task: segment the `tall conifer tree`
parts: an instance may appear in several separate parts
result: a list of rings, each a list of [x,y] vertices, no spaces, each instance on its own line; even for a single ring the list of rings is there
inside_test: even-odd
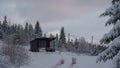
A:
[[[35,36],[38,37],[42,37],[42,30],[40,26],[39,21],[38,20],[35,25]]]
[[[66,39],[64,29],[64,27],[62,27],[60,32],[60,36],[59,40],[58,47],[60,50],[61,51],[66,51]]]
[[[25,27],[25,31],[27,34],[29,30],[29,26],[28,22],[26,22]]]
[[[60,39],[58,39],[62,41],[61,42],[65,44],[66,43],[66,39],[64,30],[64,26],[63,28],[62,26],[60,34]]]
[[[2,29],[6,34],[7,32],[8,26],[7,17],[5,15],[3,22]]]
[[[118,0],[112,0],[112,6],[107,9],[106,10],[103,14],[100,15],[103,16],[109,16],[109,18],[107,22],[106,21],[106,26],[109,25],[113,25],[113,28],[107,33],[106,33],[100,41],[102,44],[108,44],[109,46],[109,48],[105,50],[105,51],[98,55],[100,56],[98,57],[97,61],[107,61],[107,60],[115,58],[115,56],[116,56],[120,57],[120,1]]]
[[[34,32],[34,30],[32,24],[29,24],[29,33],[30,37],[32,37]]]

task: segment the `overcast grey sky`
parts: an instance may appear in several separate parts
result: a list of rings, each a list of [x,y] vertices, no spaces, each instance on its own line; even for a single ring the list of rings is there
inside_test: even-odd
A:
[[[111,0],[0,0],[0,19],[3,20],[3,16],[7,15],[8,18],[11,22],[23,24],[24,25],[26,21],[32,24],[35,24],[37,20],[39,21],[44,32],[45,33],[51,32],[53,33],[57,32],[62,28],[60,27],[64,26],[66,32],[66,36],[69,33],[71,33],[71,36],[74,37],[84,37],[88,40],[92,39],[91,38],[91,36],[95,36],[94,37],[96,41],[100,40],[103,35],[110,30],[110,27],[105,27],[104,25],[107,19],[108,18],[99,18],[99,16],[103,11],[104,13],[105,9],[109,7],[111,3]]]

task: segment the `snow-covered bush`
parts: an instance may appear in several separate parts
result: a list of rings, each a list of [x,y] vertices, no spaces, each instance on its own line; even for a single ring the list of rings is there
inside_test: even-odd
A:
[[[1,55],[9,57],[8,58],[8,60],[10,64],[18,68],[19,67],[28,63],[29,57],[28,51],[22,46],[20,45],[6,45],[2,46],[0,50],[1,54]]]
[[[0,68],[13,68],[12,64],[11,66],[8,60],[8,58],[9,57],[0,55]]]
[[[9,34],[3,34],[3,39],[2,39],[4,43],[6,43],[8,45],[27,45],[29,42],[28,38],[29,39],[27,34],[23,31],[21,31],[19,32],[8,35]]]

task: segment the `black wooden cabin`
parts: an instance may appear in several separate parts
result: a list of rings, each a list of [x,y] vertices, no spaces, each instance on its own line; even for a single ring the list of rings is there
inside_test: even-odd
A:
[[[55,40],[55,38],[53,38],[41,37],[42,38],[37,38],[31,41],[30,42],[30,51],[35,52],[39,52],[40,47],[41,48],[45,48],[45,49],[48,53],[50,51],[51,52],[55,51],[55,48],[51,48],[50,42],[53,40]]]

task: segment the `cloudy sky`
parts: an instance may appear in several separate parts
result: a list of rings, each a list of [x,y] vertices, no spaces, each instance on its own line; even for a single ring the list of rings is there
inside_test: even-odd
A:
[[[109,31],[111,27],[105,27],[104,25],[107,19],[108,18],[99,18],[99,15],[103,12],[104,12],[106,8],[108,8],[111,4],[111,0],[0,0],[0,20],[3,20],[3,17],[6,15],[8,18],[8,20],[14,23],[19,23],[24,25],[26,21],[34,25],[38,19],[39,23],[40,22],[42,29],[45,32],[43,33],[47,33],[49,32],[54,33],[59,32],[59,31],[63,25],[64,26],[66,34],[71,33],[71,36],[75,38],[76,37],[84,37],[88,40],[90,40],[92,35],[93,37],[94,35],[94,40],[97,41],[99,41],[104,34],[105,33]]]

